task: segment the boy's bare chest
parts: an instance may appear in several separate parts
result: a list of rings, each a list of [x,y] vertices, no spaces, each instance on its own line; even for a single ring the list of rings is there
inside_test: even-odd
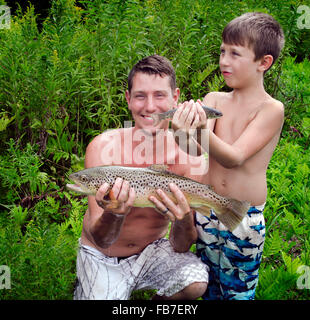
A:
[[[227,143],[232,144],[239,138],[246,129],[250,123],[254,118],[256,114],[256,111],[240,110],[236,108],[225,108],[225,111],[223,111],[223,117],[217,119],[214,130],[215,134],[220,138]]]

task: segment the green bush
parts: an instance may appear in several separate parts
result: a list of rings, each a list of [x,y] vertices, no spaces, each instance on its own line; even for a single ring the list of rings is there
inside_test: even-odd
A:
[[[299,275],[297,271],[298,267],[303,265],[310,266],[310,243],[309,239],[310,227],[310,212],[309,199],[310,185],[309,181],[310,167],[310,154],[299,145],[285,140],[282,140],[274,153],[267,172],[268,190],[267,204],[264,213],[266,221],[266,237],[263,254],[262,265],[260,271],[260,275],[256,298],[259,299],[309,299],[309,291],[305,290],[299,290],[296,283]]]

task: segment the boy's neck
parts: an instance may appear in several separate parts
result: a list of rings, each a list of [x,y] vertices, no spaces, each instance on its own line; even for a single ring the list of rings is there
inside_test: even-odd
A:
[[[267,94],[264,87],[263,78],[262,81],[256,82],[255,84],[251,85],[241,88],[234,88],[232,92],[234,98],[240,100],[240,101],[244,101],[256,99],[260,99]]]

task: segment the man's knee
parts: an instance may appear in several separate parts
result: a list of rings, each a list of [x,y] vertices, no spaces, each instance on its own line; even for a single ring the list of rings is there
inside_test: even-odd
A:
[[[198,298],[202,296],[205,292],[207,288],[208,284],[207,282],[194,282],[182,290],[185,297],[189,297],[184,299],[191,299],[193,300]]]
[[[208,283],[206,282],[194,282],[186,287],[182,290],[171,297],[172,299],[183,300],[194,300],[202,296],[205,292],[207,288]]]

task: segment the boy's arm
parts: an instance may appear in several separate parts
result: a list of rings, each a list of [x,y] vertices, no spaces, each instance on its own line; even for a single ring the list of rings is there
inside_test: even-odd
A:
[[[209,132],[209,152],[212,157],[223,166],[227,168],[231,168],[242,165],[244,162],[255,154],[268,144],[271,140],[279,134],[282,128],[284,117],[284,108],[281,102],[275,100],[265,104],[247,126],[246,128],[237,140],[231,145],[218,138],[213,132]]]

